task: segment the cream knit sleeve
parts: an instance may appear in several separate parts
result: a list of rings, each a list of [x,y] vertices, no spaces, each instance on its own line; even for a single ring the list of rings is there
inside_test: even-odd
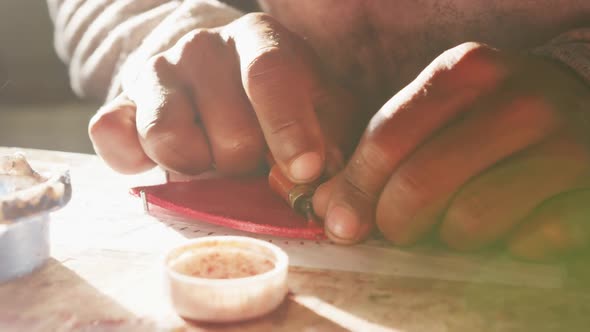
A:
[[[534,50],[535,54],[549,57],[561,62],[575,71],[590,85],[590,27],[587,28],[581,28],[564,33],[558,36],[546,44]]]
[[[68,64],[72,88],[76,94],[83,98],[106,100],[114,97],[119,90],[121,72],[123,67],[133,68],[153,55],[169,48],[187,32],[200,28],[210,28],[224,25],[243,15],[240,11],[214,0],[48,0],[49,12],[53,20],[55,29],[55,48],[61,59]]]

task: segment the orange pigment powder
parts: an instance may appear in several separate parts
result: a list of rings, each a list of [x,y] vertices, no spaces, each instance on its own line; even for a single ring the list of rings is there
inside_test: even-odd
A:
[[[170,266],[176,271],[180,273],[195,277],[211,279],[228,279],[249,277],[264,273],[273,269],[275,265],[271,260],[260,254],[234,248],[201,248],[196,250],[189,250],[176,258],[170,262]]]

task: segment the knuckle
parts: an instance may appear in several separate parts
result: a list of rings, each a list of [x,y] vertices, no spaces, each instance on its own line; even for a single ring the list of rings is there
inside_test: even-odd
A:
[[[212,31],[208,29],[195,29],[188,33],[180,40],[180,44],[185,45],[194,45],[198,47],[201,45],[205,45],[217,38],[217,34]]]
[[[367,142],[362,148],[357,151],[348,163],[343,173],[343,179],[349,188],[358,193],[364,199],[368,201],[376,201],[390,174],[390,164],[387,160],[387,153],[380,145],[375,142]]]
[[[184,174],[196,174],[208,168],[210,164],[210,159],[202,154],[199,149],[187,149],[187,144],[196,145],[186,141],[190,138],[187,131],[179,132],[177,127],[172,127],[161,121],[154,121],[143,128],[141,136],[141,144],[147,155],[163,167]]]
[[[345,186],[347,192],[352,193],[356,199],[365,202],[375,202],[377,199],[377,195],[372,191],[364,184],[362,179],[360,179],[356,176],[353,175],[349,172],[344,172],[342,179]]]
[[[393,164],[391,160],[390,152],[383,148],[383,146],[377,142],[367,142],[358,152],[348,165],[347,169],[347,173],[352,174],[355,179],[359,179],[356,182],[363,183],[363,187],[368,189],[364,191],[379,191],[385,184],[386,179],[389,177]]]
[[[282,75],[288,68],[289,58],[285,51],[278,46],[269,46],[262,49],[258,50],[257,54],[246,64],[245,74],[244,76],[246,88],[252,92],[256,92],[269,86],[279,83]]]
[[[257,167],[262,155],[264,146],[262,140],[255,135],[248,134],[244,135],[236,135],[226,136],[216,141],[216,147],[214,151],[214,157],[218,170],[225,173],[241,173],[251,171]]]
[[[161,146],[166,145],[165,141],[166,142],[170,141],[173,135],[169,127],[165,125],[162,121],[156,119],[150,122],[145,124],[140,128],[137,129],[143,139],[144,145],[152,149],[156,149]]]
[[[118,120],[112,112],[100,112],[100,111],[94,115],[89,122],[88,131],[91,140],[94,142],[114,129],[117,124]]]
[[[136,126],[138,134],[142,139],[146,140],[150,137],[154,136],[154,133],[158,133],[164,131],[163,127],[165,127],[161,118],[162,117],[156,114],[155,116],[150,115],[143,115],[139,111],[136,121]]]
[[[131,130],[135,130],[133,118],[131,118],[133,113],[128,113],[129,108],[133,106],[120,104],[115,101],[104,106],[96,112],[96,114],[89,120],[88,131],[91,140],[95,140],[105,136],[111,136],[111,133]]]
[[[466,42],[455,47],[450,50],[457,59],[457,64],[488,63],[495,63],[498,57],[498,52],[497,52],[486,44],[477,43],[473,42]]]
[[[528,128],[532,130],[534,129],[539,130],[544,128],[548,130],[551,129],[561,122],[559,119],[559,114],[551,104],[543,97],[537,94],[523,94],[511,100],[505,109],[506,111],[506,121],[513,123],[517,123],[528,124]]]
[[[122,87],[124,92],[136,102],[143,100],[152,95],[144,91],[147,89],[152,89],[162,84],[161,80],[165,78],[167,80],[172,77],[173,64],[169,60],[165,52],[154,55],[144,60],[140,60],[138,56],[129,63],[126,63],[122,71]]]
[[[415,206],[427,207],[428,199],[432,195],[432,191],[431,187],[428,183],[424,183],[423,178],[410,169],[402,168],[395,173],[390,179],[389,190],[397,193],[397,195],[404,197],[406,201],[411,202]]]
[[[172,48],[165,52],[167,58],[172,64],[180,66],[186,66],[187,62],[194,63],[192,62],[199,61],[207,55],[215,55],[220,53],[216,51],[221,43],[220,36],[216,33],[207,29],[197,29],[185,34]]]
[[[164,139],[170,139],[175,131],[178,131],[184,129],[179,123],[175,124],[170,123],[173,121],[167,121],[167,109],[179,106],[175,101],[174,96],[165,96],[160,104],[156,105],[154,110],[148,114],[142,114],[142,112],[138,112],[138,116],[136,120],[136,125],[138,133],[147,144],[157,144]]]
[[[510,70],[508,63],[503,55],[495,49],[484,44],[472,42],[467,42],[448,50],[438,59],[443,63],[440,67],[444,78],[452,80],[459,77],[467,82],[490,82],[494,87],[509,76]]]
[[[160,53],[149,58],[146,63],[146,70],[142,73],[155,73],[159,75],[168,71],[169,71],[172,66],[172,64],[167,57],[165,53]]]
[[[489,201],[485,200],[480,195],[469,195],[467,196],[461,196],[454,200],[449,207],[444,218],[446,222],[452,223],[455,228],[461,229],[461,233],[470,236],[476,235],[480,229],[479,225],[482,223],[490,211]]]
[[[204,49],[214,42],[217,35],[206,29],[199,29],[192,31],[183,37],[178,43],[180,56],[183,58],[199,55],[199,53],[203,53]]]
[[[216,143],[220,150],[225,154],[231,156],[243,156],[257,152],[262,150],[263,142],[261,135],[257,135],[248,130],[240,132],[236,132],[224,135],[218,138]]]
[[[192,116],[192,106],[184,93],[180,91],[171,89],[157,91],[157,94],[149,96],[143,102],[138,104],[136,115],[136,127],[140,133],[148,130],[160,130],[160,128],[166,128],[166,130],[174,131],[175,130],[179,131],[191,126],[194,122],[188,121]]]
[[[548,111],[552,110],[551,105],[541,96],[537,94],[522,94],[511,101],[510,109],[520,110],[527,113],[530,112]]]
[[[302,120],[296,117],[286,118],[276,117],[273,119],[269,119],[270,133],[271,136],[278,136],[295,137],[301,128],[306,127]]]
[[[317,136],[313,136],[313,133],[308,132],[308,125],[301,116],[300,114],[284,114],[272,114],[265,120],[263,125],[267,130],[266,138],[268,143],[276,147],[276,152],[281,154],[277,157],[282,160],[287,160],[294,157],[299,154],[312,148],[317,142]],[[276,144],[281,144],[281,146],[276,146]]]

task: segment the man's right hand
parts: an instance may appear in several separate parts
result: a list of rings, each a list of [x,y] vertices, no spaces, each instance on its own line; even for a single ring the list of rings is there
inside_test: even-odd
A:
[[[359,122],[350,96],[334,85],[329,85],[321,73],[312,51],[301,39],[266,14],[248,14],[225,26],[215,29],[196,30],[186,35],[170,49],[151,58],[134,78],[124,77],[123,94],[104,105],[91,120],[89,127],[90,136],[96,151],[113,169],[123,173],[137,173],[158,165],[171,172],[192,175],[214,169],[224,174],[237,175],[255,171],[263,161],[266,148],[271,151],[282,171],[295,183],[314,181],[326,167],[335,168],[342,158],[338,147],[354,136],[349,134],[363,127]]]

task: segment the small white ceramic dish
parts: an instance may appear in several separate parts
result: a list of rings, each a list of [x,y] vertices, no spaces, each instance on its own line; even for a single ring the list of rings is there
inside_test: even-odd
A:
[[[212,322],[226,322],[246,320],[269,313],[281,304],[287,293],[288,256],[282,249],[268,242],[247,237],[235,236],[212,236],[191,240],[171,250],[164,258],[165,286],[175,310],[182,317],[199,321]]]

